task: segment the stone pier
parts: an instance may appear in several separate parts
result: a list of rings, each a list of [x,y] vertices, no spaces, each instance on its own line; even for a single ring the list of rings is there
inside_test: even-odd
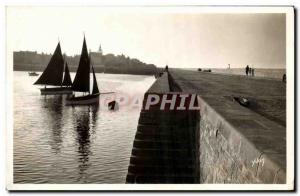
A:
[[[127,183],[263,183],[286,183],[286,177],[286,88],[285,84],[277,80],[228,75],[172,69],[162,75],[145,94],[144,103],[148,95],[155,94],[161,96],[165,94],[169,95],[179,93],[197,94],[199,110],[169,111],[159,110],[156,105],[148,110],[142,110],[140,116],[127,175]],[[246,107],[237,102],[234,97],[246,98],[250,104]]]

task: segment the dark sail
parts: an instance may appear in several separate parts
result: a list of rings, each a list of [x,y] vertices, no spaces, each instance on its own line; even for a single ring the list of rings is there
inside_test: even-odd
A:
[[[64,79],[62,85],[63,86],[71,86],[72,84],[72,82],[69,70],[67,63],[66,62],[65,68],[65,72]]]
[[[63,78],[64,65],[64,61],[61,50],[60,43],[58,43],[58,44],[53,55],[52,56],[48,64],[48,65],[42,74],[39,78],[34,84],[43,85],[47,85],[60,86]]]
[[[96,94],[100,92],[99,91],[96,78],[93,66],[92,65],[93,77],[93,89],[92,94]]]
[[[81,55],[78,68],[76,74],[75,78],[72,85],[72,90],[82,92],[89,92],[90,80],[90,62],[89,60],[87,48],[85,38],[84,39]]]

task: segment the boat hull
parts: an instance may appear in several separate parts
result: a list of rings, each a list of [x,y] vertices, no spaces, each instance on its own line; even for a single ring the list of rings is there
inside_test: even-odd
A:
[[[95,105],[99,104],[99,98],[100,100],[99,95],[101,94],[97,93],[99,94],[85,95],[87,96],[74,97],[70,97],[66,99],[66,105]]]
[[[73,92],[71,88],[72,87],[60,87],[58,88],[46,88],[40,89],[41,93],[41,95],[52,95],[67,94],[72,94]]]
[[[40,75],[34,72],[29,72],[28,75],[31,76],[37,76]]]

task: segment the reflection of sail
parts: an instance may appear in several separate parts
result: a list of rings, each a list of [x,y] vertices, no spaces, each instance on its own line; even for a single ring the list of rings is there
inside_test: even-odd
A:
[[[92,124],[91,123],[92,129],[91,127],[92,131],[93,132],[95,131],[96,123],[97,125],[96,120],[98,116],[99,105],[91,105],[93,106],[89,106],[91,120]]]
[[[52,150],[56,153],[59,153],[61,149],[62,143],[62,138],[61,134],[62,130],[62,116],[63,118],[62,105],[63,97],[61,96],[56,96],[50,99],[43,99],[42,105],[44,109],[45,108],[46,108],[45,112],[46,111],[50,120],[50,123],[46,123],[50,126],[48,130],[51,130],[50,135],[49,146],[50,144]]]
[[[90,142],[91,144],[90,138],[94,131],[94,127],[96,120],[96,116],[98,109],[98,107],[93,107],[91,106],[87,108],[80,108],[78,109],[83,109],[85,111],[77,111],[75,115],[76,125],[77,138],[78,146],[78,161],[79,177],[78,181],[83,183],[86,176],[86,171],[89,167],[90,166],[89,161],[89,157],[91,153],[90,148]]]

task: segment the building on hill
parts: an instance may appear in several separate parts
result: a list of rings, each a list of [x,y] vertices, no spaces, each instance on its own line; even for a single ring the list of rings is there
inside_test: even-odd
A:
[[[93,64],[93,65],[97,66],[95,65],[101,65],[103,61],[102,59],[103,59],[102,53],[98,52],[90,52],[91,60]]]
[[[125,74],[131,74],[154,75],[157,71],[155,65],[151,64],[147,64],[137,59],[128,57],[123,54],[121,55],[107,54],[103,55],[101,45],[98,50],[98,51],[94,52],[90,51],[91,61],[94,67],[96,72],[114,73]],[[37,71],[43,71],[49,62],[52,55],[50,54],[43,54],[45,53],[40,54],[36,52],[26,51],[18,51],[13,53],[14,70],[19,71],[24,71],[28,70]],[[70,71],[75,72],[77,69],[80,58],[80,55],[68,56],[64,53],[64,57],[68,63]]]

